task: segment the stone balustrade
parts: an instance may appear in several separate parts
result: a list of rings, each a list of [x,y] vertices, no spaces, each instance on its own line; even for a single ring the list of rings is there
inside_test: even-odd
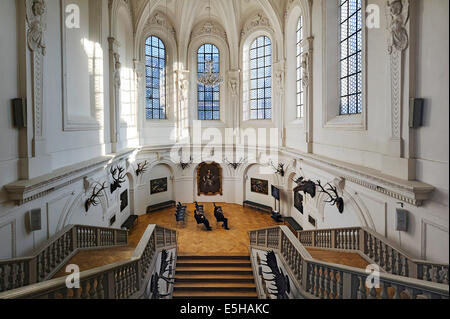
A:
[[[128,235],[127,231],[116,229],[89,226],[75,225],[69,225],[59,232],[48,241],[38,250],[30,256],[21,258],[6,260],[0,260],[0,293],[6,291],[45,281],[55,275],[63,265],[73,257],[79,250],[106,248],[116,246],[125,246],[128,242]]]
[[[153,225],[149,225],[136,248],[131,259],[100,267],[86,271],[80,272],[80,288],[71,288],[67,286],[65,277],[50,280],[26,286],[16,289],[0,293],[0,299],[18,299],[16,298],[36,299],[132,299],[141,297],[143,293],[155,267],[158,254],[162,249],[171,249],[177,247],[177,235],[176,231]],[[78,229],[74,233],[80,232],[84,242],[88,240],[106,240],[108,244],[112,240],[114,243],[119,242],[123,242],[124,238],[115,234],[111,240],[111,232],[104,233],[107,239],[95,237],[102,232],[92,232],[93,227],[86,227],[84,226]],[[78,238],[74,241],[79,243]]]
[[[336,250],[357,251],[363,254],[374,263],[378,265],[386,272],[390,274],[423,280],[437,283],[448,284],[448,264],[442,264],[419,260],[412,258],[394,243],[371,230],[360,227],[355,227],[351,228],[331,229],[320,230],[304,231],[298,232],[298,240],[306,247]]]
[[[430,278],[438,276],[439,272],[446,272],[436,264],[433,269],[428,268],[429,263],[421,263],[417,268],[423,278],[407,278],[399,274],[407,274],[404,257],[397,258],[403,260],[392,263],[398,274],[380,272],[379,277],[379,287],[365,285],[369,275],[364,269],[351,267],[314,260],[304,246],[355,251],[369,243],[369,234],[373,236],[372,232],[359,228],[355,228],[299,232],[299,239],[294,236],[285,225],[269,228],[249,232],[250,240],[250,249],[273,250],[284,260],[297,285],[301,290],[302,295],[306,298],[337,299],[449,299],[449,286],[445,282],[441,283],[437,280],[428,280],[427,276]],[[392,260],[381,254],[385,248],[380,249],[374,249],[378,254],[378,260]],[[380,241],[376,242],[381,246]]]

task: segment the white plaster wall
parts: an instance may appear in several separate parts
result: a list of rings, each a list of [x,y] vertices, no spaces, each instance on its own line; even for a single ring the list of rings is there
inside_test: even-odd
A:
[[[18,179],[18,165],[19,149],[18,145],[19,137],[19,130],[13,127],[11,99],[19,97],[17,84],[18,82],[17,48],[16,15],[16,1],[12,0],[2,1],[2,8],[0,11],[0,43],[3,43],[0,47],[0,74],[3,74],[0,78],[0,180],[0,187],[7,183]],[[6,195],[4,191],[0,189],[0,203],[6,199]]]

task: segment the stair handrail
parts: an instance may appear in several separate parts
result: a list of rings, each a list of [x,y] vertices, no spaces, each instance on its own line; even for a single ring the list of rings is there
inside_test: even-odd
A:
[[[377,264],[385,271],[392,274],[434,282],[448,284],[448,263],[438,263],[415,258],[405,251],[394,242],[372,230],[365,227],[348,227],[346,228],[338,228],[301,231],[297,232],[297,237],[304,246],[315,248],[334,249],[358,251]],[[344,242],[338,242],[344,237]],[[343,234],[340,238],[339,234]]]
[[[131,258],[127,260],[118,262],[88,270],[79,273],[79,287],[72,287],[67,285],[68,276],[61,277],[0,293],[0,299],[38,299],[42,298],[49,299],[116,299],[139,298],[143,295],[156,264],[158,253],[164,249],[171,249],[177,247],[177,232],[171,229],[154,225],[149,225],[137,246]]]
[[[58,272],[60,268],[80,250],[106,248],[116,246],[123,246],[128,244],[128,231],[120,229],[82,225],[68,225],[46,241],[40,247],[35,249],[29,256],[0,260],[0,292],[6,291],[48,280]]]
[[[373,288],[367,289],[365,283],[370,274],[363,269],[325,262],[313,259],[301,243],[285,225],[251,231],[249,232],[251,249],[273,250],[283,259],[300,287],[302,295],[308,298],[341,299],[374,299],[378,298],[385,299],[393,298],[398,299],[406,295],[410,298],[442,298],[449,299],[449,286],[444,284],[432,282],[385,273],[379,272],[380,289]]]

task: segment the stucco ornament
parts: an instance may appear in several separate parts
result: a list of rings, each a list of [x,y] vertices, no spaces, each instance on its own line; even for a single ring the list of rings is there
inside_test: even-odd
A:
[[[121,86],[121,67],[120,56],[118,53],[114,53],[115,64],[114,77],[114,84],[116,88],[120,88]]]
[[[302,82],[303,88],[307,88],[309,85],[309,64],[308,62],[309,54],[310,53],[307,52],[303,53],[301,58],[302,76]]]
[[[46,46],[44,38],[44,32],[46,28],[45,17],[46,19],[46,5],[44,0],[31,0],[30,5],[27,9],[27,18],[26,16],[28,26],[27,39],[30,50],[45,55],[46,51]]]
[[[405,27],[409,19],[409,0],[389,0],[387,4],[388,10],[388,20],[389,42],[388,51],[391,55],[394,49],[401,52],[405,50],[408,46],[409,42],[409,38],[408,33]]]

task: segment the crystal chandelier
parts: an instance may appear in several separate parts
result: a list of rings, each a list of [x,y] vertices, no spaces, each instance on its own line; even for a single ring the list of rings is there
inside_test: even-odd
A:
[[[223,83],[223,77],[213,71],[213,60],[209,60],[205,62],[205,68],[208,70],[202,74],[198,79],[198,83],[204,85],[204,86],[209,88],[217,86]]]
[[[211,60],[209,60],[205,62],[205,71],[200,75],[198,79],[198,83],[203,85],[208,88],[216,87],[217,86],[223,83],[223,77],[219,74],[214,72],[213,66],[214,62]],[[211,22],[211,0],[209,2],[209,19]]]

